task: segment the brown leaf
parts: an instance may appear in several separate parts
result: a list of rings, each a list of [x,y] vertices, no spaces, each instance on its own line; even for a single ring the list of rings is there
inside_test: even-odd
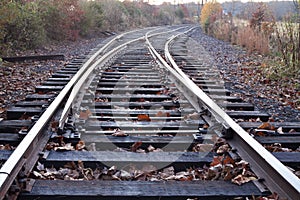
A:
[[[267,122],[263,123],[257,128],[259,129],[272,130],[276,130],[276,128],[269,123]]]
[[[84,169],[84,165],[83,161],[79,160],[78,161],[78,167],[82,169]]]
[[[151,120],[149,116],[145,114],[139,114],[137,118],[138,118],[138,121],[146,121],[150,122]]]
[[[51,124],[51,130],[54,132],[56,132],[58,128],[59,124],[59,121],[52,121]]]
[[[262,124],[257,128],[259,129],[263,129],[270,130],[271,126],[271,124],[267,122],[266,122]]]
[[[133,152],[136,152],[138,148],[142,145],[142,142],[141,141],[137,141],[139,142],[135,142],[131,147],[131,151]]]
[[[235,163],[233,159],[229,156],[227,155],[222,161],[223,165],[232,164],[233,165]]]
[[[85,147],[85,142],[81,140],[76,144],[76,148],[74,149],[79,150],[83,150]]]
[[[88,109],[84,111],[80,111],[79,118],[79,119],[86,120],[90,117],[89,116],[93,115],[92,114],[92,112]]]
[[[170,117],[170,113],[166,112],[159,111],[154,115],[157,117]]]
[[[224,159],[224,156],[214,156],[213,160],[210,164],[210,166],[215,166],[221,164],[222,164],[222,160]]]

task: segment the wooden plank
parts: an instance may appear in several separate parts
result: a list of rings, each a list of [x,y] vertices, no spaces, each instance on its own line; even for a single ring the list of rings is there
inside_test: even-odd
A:
[[[1,133],[0,131],[0,143],[5,144],[9,143],[10,144],[14,143],[15,144],[17,144],[21,140],[18,134],[16,133]],[[12,145],[14,146],[16,145]]]
[[[130,71],[122,72],[116,71],[108,72],[104,72],[101,74],[106,75],[127,75],[125,76],[130,75],[139,75],[137,76],[141,75],[145,76],[145,75],[149,76],[147,75],[152,75],[159,76],[159,73],[157,72],[152,71],[154,70],[146,70],[148,71],[143,70],[139,71],[129,70]]]
[[[212,89],[208,88],[210,89],[201,89],[206,93],[208,93],[208,95],[217,95],[215,94],[222,95],[229,95],[230,93],[230,91],[226,89]]]
[[[1,121],[0,122],[0,132],[5,133],[10,132],[12,133],[19,132],[17,131],[24,127],[30,127],[32,123],[31,120],[3,120]]]
[[[51,151],[45,160],[39,161],[47,167],[56,166],[54,167],[59,167],[63,166],[66,162],[77,161],[82,161],[86,167],[94,168],[98,166],[111,166],[115,165],[120,169],[131,164],[139,167],[147,165],[154,165],[158,169],[160,169],[172,165],[178,171],[185,170],[190,167],[201,167],[204,165],[208,165],[212,162],[213,158],[213,153],[209,152],[157,152],[141,153],[129,152],[95,151],[87,152],[89,151],[65,151],[61,152]]]
[[[129,78],[136,80],[151,79],[151,80],[156,78],[157,80],[158,76],[156,75],[125,75],[127,74],[121,75],[107,75],[103,74],[101,78],[118,78],[118,79],[123,77],[127,79],[124,80],[129,79],[131,79]]]
[[[164,112],[165,113],[169,113],[170,116],[175,116],[182,115],[190,113],[192,113],[196,110],[187,108],[188,109],[184,109],[182,112],[177,110],[140,110],[122,109],[96,109],[90,110],[94,113],[108,114],[119,115],[133,115],[146,114],[152,115],[154,116],[156,114],[160,111]]]
[[[100,81],[98,84],[98,86],[104,87],[117,86],[141,86],[154,87],[158,88],[156,87],[162,87],[162,84],[160,83],[155,82],[151,83],[151,85],[148,84],[150,83],[140,82],[129,82],[121,81],[116,82],[104,81]]]
[[[18,107],[42,107],[44,105],[49,105],[49,102],[47,101],[20,101],[16,103],[15,106]]]
[[[63,82],[62,80],[61,82],[55,81],[46,81],[42,83],[44,86],[63,86],[67,84],[69,82],[67,81]]]
[[[2,161],[6,161],[10,156],[13,152],[14,151],[4,150],[0,150],[0,160]]]
[[[172,99],[172,97],[168,95],[162,95],[144,94],[128,94],[130,95],[124,94],[109,94],[105,95],[95,95],[95,99],[110,99],[117,100],[122,99],[130,99],[132,101],[141,99],[148,100],[152,100],[152,99],[157,101],[170,100]]]
[[[242,99],[238,97],[233,96],[219,95],[214,95],[210,94],[209,96],[213,99],[217,101],[221,101],[236,102],[242,102]]]
[[[294,135],[286,136],[281,134],[277,136],[267,137],[256,137],[254,138],[262,144],[266,144],[270,145],[275,143],[279,143],[284,147],[292,148],[293,149],[297,149],[300,145],[300,136],[298,135]]]
[[[152,94],[156,94],[165,90],[165,88],[147,88],[137,87],[133,88],[121,87],[112,87],[110,88],[97,88],[96,91],[105,94],[109,92],[110,93],[117,93],[121,94],[129,92],[130,93],[139,93]]]
[[[60,72],[68,72],[66,73],[71,72],[75,72],[75,73],[78,71],[78,67],[68,66],[63,67],[65,68],[60,69]]]
[[[140,82],[144,84],[149,84],[156,83],[161,81],[160,78],[157,77],[153,78],[146,78],[140,79],[132,78],[122,77],[122,79],[110,78],[104,78],[102,77],[100,81],[99,79],[99,82],[103,81],[107,82],[105,81],[112,82],[133,82],[137,83]]]
[[[188,124],[183,121],[179,122],[169,122],[165,121],[161,122],[139,122],[139,121],[134,123],[131,121],[120,121],[112,122],[114,121],[109,122],[101,121],[95,123],[95,121],[88,121],[83,124],[84,128],[90,130],[98,130],[105,129],[103,130],[112,129],[118,129],[116,128],[124,129],[128,129],[149,130],[153,130],[153,131],[161,129],[185,129],[189,130],[191,129],[195,129],[197,130],[199,126],[201,126],[205,124],[205,122],[201,120],[197,120],[199,121],[194,121],[194,123],[188,123]]]
[[[174,101],[164,101],[160,102],[96,102],[92,104],[95,106],[95,108],[111,107],[115,106],[124,107],[130,107],[128,108],[135,107],[143,107],[150,108],[155,106],[156,107],[177,107],[189,104],[189,102],[187,101],[180,101],[177,103],[172,102]],[[88,101],[84,100],[81,105],[90,105],[91,103]]]
[[[270,125],[274,126],[275,129],[279,129],[277,128],[282,127],[284,132],[289,132],[289,130],[293,129],[298,132],[300,132],[300,122],[270,122],[269,121]],[[261,124],[262,126],[262,122],[239,122],[239,125],[245,129],[258,128]]]
[[[286,165],[298,168],[299,167],[300,159],[300,152],[273,152],[272,154],[279,160]]]
[[[236,103],[226,102],[228,103],[220,102],[222,103],[217,103],[219,106],[228,110],[235,110],[250,111],[254,111],[254,106],[253,104],[240,102]]]
[[[27,95],[25,99],[27,101],[43,100],[48,100],[53,98],[56,96],[53,94],[29,94],[31,95]]]
[[[117,147],[129,149],[134,143],[138,142],[142,143],[140,148],[148,150],[147,149],[150,145],[156,148],[160,148],[164,151],[177,151],[192,150],[192,147],[197,144],[203,142],[204,138],[197,140],[196,141],[192,135],[188,136],[178,136],[174,137],[166,136],[137,136],[117,137],[108,135],[104,136],[91,134],[83,134],[82,137],[86,144],[95,143],[96,151],[115,150]]]
[[[65,87],[63,86],[56,86],[42,85],[38,85],[40,86],[36,86],[35,89],[36,92],[43,92],[56,91],[60,91]]]
[[[133,136],[139,136],[143,135],[152,136],[171,135],[181,136],[185,136],[199,133],[199,130],[192,129],[186,130],[168,130],[161,129],[157,130],[121,130],[123,131],[127,134]],[[105,135],[110,135],[114,133],[116,131],[108,130],[107,131],[101,130],[87,130],[83,129],[85,130],[79,130],[82,134],[86,134]]]
[[[232,199],[235,197],[249,197],[265,195],[257,188],[253,182],[250,182],[239,186],[228,181],[167,181],[161,182],[139,181],[101,181],[97,180],[87,181],[77,181],[45,180],[36,180],[34,185],[30,193],[23,193],[19,198],[20,200],[33,199],[39,199],[41,200],[54,198],[77,199],[123,200],[135,200],[139,199],[148,200],[156,199],[169,200],[185,200],[189,198],[195,199],[195,198],[208,200],[227,199]]]
[[[50,77],[46,80],[51,81],[56,81],[61,82],[59,81],[66,82],[67,82],[71,79],[69,78],[60,78]]]
[[[7,109],[7,119],[10,120],[16,120],[23,116],[24,114],[30,116],[39,115],[43,110],[42,108],[28,107],[18,107],[12,106]]]
[[[77,71],[71,70],[70,70],[64,69],[66,70],[60,70],[55,72],[58,74],[64,74],[73,75],[77,73]]]
[[[10,62],[19,62],[30,61],[39,60],[37,61],[46,60],[65,60],[64,55],[60,54],[56,54],[58,55],[40,55],[24,56],[9,57],[5,57],[1,58],[5,61]]]
[[[67,74],[53,73],[52,76],[54,78],[68,78],[72,77],[72,74]]]
[[[255,118],[253,119],[259,118],[263,121],[268,121],[268,120],[270,116],[269,114],[260,112],[261,111],[226,111],[226,112],[230,117],[238,119],[240,118],[243,119],[248,119]]]

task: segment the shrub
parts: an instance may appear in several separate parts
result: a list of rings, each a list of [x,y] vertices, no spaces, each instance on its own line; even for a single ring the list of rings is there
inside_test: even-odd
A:
[[[292,16],[286,17],[284,21],[282,23],[278,23],[276,24],[275,33],[275,38],[273,41],[273,46],[274,50],[280,54],[283,59],[284,63],[291,73],[291,75],[300,75],[300,67],[299,69],[300,63],[300,28],[299,17],[297,14],[296,16]]]
[[[80,35],[85,36],[86,36],[92,33],[96,33],[100,31],[102,27],[104,22],[103,23],[104,17],[104,12],[101,3],[93,1],[90,1],[86,2],[81,2],[80,6],[84,13],[79,23]]]
[[[55,40],[61,40],[65,39],[76,40],[80,31],[79,27],[79,23],[82,19],[83,15],[83,12],[79,5],[79,0],[52,0],[44,1],[40,0],[39,3],[39,7],[43,20],[45,29],[47,33],[48,38]]]
[[[213,23],[217,21],[217,19],[221,18],[223,10],[221,4],[216,2],[215,0],[211,1],[213,2],[208,2],[205,4],[204,5],[201,12],[200,21],[201,24],[204,29],[205,32],[208,33],[213,34],[213,26],[212,28]]]
[[[43,43],[45,39],[45,33],[44,28],[42,24],[42,20],[38,12],[37,6],[38,5],[34,2],[23,4],[15,2],[9,2],[3,6],[4,14],[7,18],[1,22],[3,28],[0,35],[0,39],[2,39],[2,43],[8,48],[14,48],[23,49],[34,48]]]
[[[236,43],[241,46],[246,48],[249,53],[256,52],[260,53],[261,54],[268,54],[269,52],[269,36],[267,35],[255,28],[252,28],[249,26],[245,27],[243,27],[239,28],[237,34]]]

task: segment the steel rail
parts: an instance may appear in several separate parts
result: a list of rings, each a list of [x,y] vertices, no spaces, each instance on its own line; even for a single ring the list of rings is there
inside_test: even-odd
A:
[[[123,44],[118,46],[106,53],[99,59],[94,63],[91,65],[89,65],[89,69],[85,71],[85,73],[81,75],[81,77],[77,82],[73,88],[62,113],[61,117],[59,121],[59,128],[62,129],[66,121],[67,121],[70,110],[79,92],[83,86],[86,80],[97,66],[104,62],[111,57],[112,57],[116,54],[123,49],[124,49],[129,45],[135,42],[137,42],[141,40],[145,40],[145,36],[143,36],[129,41]],[[149,31],[145,34],[151,37],[158,35],[176,31],[180,29],[182,29],[182,27],[179,28],[170,30],[163,32],[156,33],[149,35],[151,33],[160,29],[162,28],[158,28]]]
[[[217,119],[226,129],[230,128],[232,131],[232,139],[228,142],[238,150],[238,152],[242,157],[244,159],[250,163],[252,168],[256,174],[264,180],[267,187],[273,192],[275,192],[280,195],[281,198],[286,198],[294,200],[300,199],[300,182],[299,178],[295,175],[284,165],[268,151],[258,142],[253,138],[241,127],[222,109],[206,94],[183,72],[178,66],[172,57],[169,51],[169,44],[177,37],[182,34],[178,34],[177,36],[172,36],[169,40],[165,45],[165,56],[177,72],[181,75],[185,82],[189,87],[190,92],[198,98],[204,105]]]
[[[135,31],[131,31],[122,34],[115,37],[110,41],[106,44],[100,49],[91,57],[89,59],[82,67],[74,77],[74,83],[73,85],[77,83],[77,82],[82,79],[80,77],[84,75],[84,74],[89,68],[93,68],[94,69],[96,65],[97,65],[109,56],[109,53],[107,53],[101,57],[104,57],[99,59],[97,58],[102,55],[109,46],[116,41],[119,40],[127,34],[134,32]],[[71,106],[72,102],[67,101],[66,106],[65,106],[60,119],[59,120],[59,128],[62,130],[66,121],[68,117],[69,110]],[[72,93],[70,94],[74,95],[75,90],[79,90],[78,85],[76,85],[72,91]],[[110,52],[118,50],[115,47],[114,49],[110,51]],[[97,64],[94,63],[96,62]]]
[[[22,169],[26,171],[30,171],[33,166],[29,166],[29,163],[35,163],[39,156],[40,151],[43,149],[45,144],[38,142],[42,138],[47,138],[51,136],[42,133],[43,131],[52,118],[55,113],[67,95],[68,95],[75,84],[88,68],[89,66],[93,64],[102,53],[114,42],[122,37],[126,34],[133,32],[134,31],[129,31],[131,32],[124,33],[115,37],[111,40],[94,54],[88,60],[73,77],[57,96],[37,121],[10,156],[0,169],[0,199],[4,198],[12,184],[15,180],[18,174]]]
[[[182,92],[187,100],[192,104],[196,111],[200,113],[203,109],[201,103],[198,98],[197,98],[190,93],[189,88],[189,86],[181,75],[174,70],[162,57],[156,50],[151,43],[147,34],[146,36],[146,42],[148,45],[149,50],[153,57],[154,57],[159,60],[159,63],[157,64],[161,64],[163,67],[163,68],[167,69],[169,77],[180,91],[181,92]]]

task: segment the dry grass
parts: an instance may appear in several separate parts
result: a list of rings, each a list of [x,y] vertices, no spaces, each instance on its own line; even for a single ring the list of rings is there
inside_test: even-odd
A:
[[[264,55],[269,53],[270,52],[269,43],[269,36],[262,32],[256,29],[250,28],[252,27],[246,26],[248,27],[243,27],[239,28],[237,32],[235,37],[236,41],[235,43],[241,46],[246,48],[250,53],[255,52],[257,52]]]

